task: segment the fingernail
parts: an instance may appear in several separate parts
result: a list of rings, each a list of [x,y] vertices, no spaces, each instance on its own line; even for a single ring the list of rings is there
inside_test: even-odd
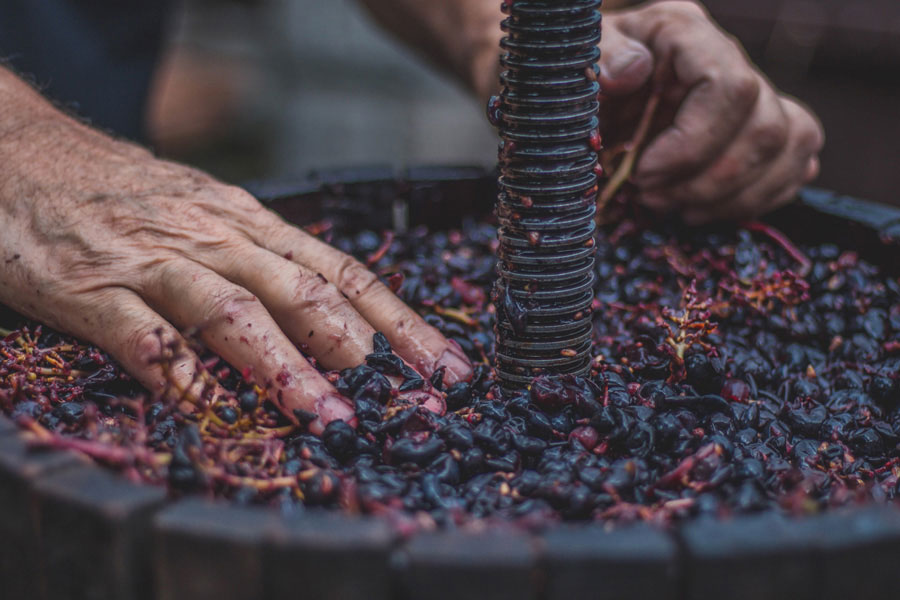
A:
[[[434,368],[446,367],[446,370],[444,379],[445,385],[451,385],[460,381],[468,380],[472,375],[473,371],[470,363],[462,351],[458,346],[452,347],[447,348],[436,362]]]
[[[340,419],[352,424],[355,417],[354,409],[349,405],[347,400],[336,394],[330,394],[320,398],[316,402],[315,411],[319,418],[314,423],[321,426],[322,430],[329,422]]]
[[[417,391],[406,392],[399,395],[398,399],[418,404],[425,407],[428,410],[438,415],[442,415],[446,410],[446,403],[442,397],[431,393],[415,390]]]
[[[601,63],[601,74],[605,79],[614,80],[623,76],[631,66],[644,57],[642,53],[631,50],[627,50],[614,54],[609,60]]]

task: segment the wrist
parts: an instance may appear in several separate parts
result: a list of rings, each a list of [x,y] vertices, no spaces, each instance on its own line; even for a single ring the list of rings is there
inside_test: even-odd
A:
[[[116,140],[59,113],[28,119],[21,119],[16,127],[7,129],[0,137],[0,205],[8,205],[29,197],[33,201],[49,198],[59,200],[63,197],[74,198],[100,190],[124,188],[130,173],[138,165],[145,165],[154,157],[147,150],[129,143]]]
[[[51,116],[20,113],[6,116],[0,120],[0,164],[4,165],[0,171],[0,203],[14,199],[29,187],[26,182],[31,179],[39,179],[35,176],[41,169],[52,165],[56,169],[62,167],[58,158],[49,159],[50,154],[59,157],[67,145],[67,136],[64,132],[66,126],[62,119]]]
[[[8,170],[9,161],[20,155],[32,154],[36,150],[54,151],[57,144],[79,141],[97,148],[107,148],[112,152],[134,156],[151,156],[147,151],[131,143],[119,141],[87,126],[57,109],[31,86],[7,69],[0,66],[0,158],[6,167],[0,170],[0,177]]]
[[[7,69],[0,67],[0,140],[5,139],[19,130],[39,121],[54,118],[54,114],[60,114],[30,86]]]

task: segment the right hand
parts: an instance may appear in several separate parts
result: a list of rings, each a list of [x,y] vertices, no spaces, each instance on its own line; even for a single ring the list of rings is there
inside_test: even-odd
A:
[[[0,180],[0,301],[25,315],[104,348],[149,389],[158,390],[167,384],[159,365],[151,360],[160,354],[159,330],[166,340],[182,341],[180,330],[198,326],[203,343],[239,370],[250,370],[259,385],[269,385],[269,398],[292,420],[294,408],[319,414],[311,429],[319,433],[331,419],[353,419],[353,408],[296,348],[300,344],[328,370],[356,366],[372,351],[373,333],[383,331],[399,355],[426,377],[444,365],[446,384],[469,378],[472,368],[464,353],[401,301],[359,262],[281,220],[247,193],[186,166],[158,160],[140,148],[111,139],[60,115],[60,119],[41,121],[0,138],[0,156],[5,157]],[[192,385],[197,357],[187,354],[174,367],[171,374],[182,387]],[[413,399],[436,411],[443,411],[443,401],[435,394],[416,392]]]
[[[646,102],[655,72],[661,81],[661,103],[646,148],[641,152],[633,179],[640,192],[639,201],[658,211],[679,211],[688,223],[700,223],[718,219],[736,219],[756,216],[792,200],[800,186],[812,180],[819,172],[818,154],[824,142],[822,127],[809,109],[775,89],[747,58],[742,48],[714,23],[700,3],[686,0],[665,0],[643,4],[632,10],[604,14],[600,75],[605,142],[608,147],[627,141]]]

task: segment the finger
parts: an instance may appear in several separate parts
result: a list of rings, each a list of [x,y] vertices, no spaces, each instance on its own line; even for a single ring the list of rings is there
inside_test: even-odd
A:
[[[216,271],[235,283],[256,295],[282,329],[295,343],[300,344],[327,369],[341,369],[359,365],[372,350],[372,341],[375,330],[353,307],[333,283],[327,282],[324,276],[249,242],[240,250],[238,259],[216,266]]]
[[[632,94],[646,84],[652,74],[654,61],[652,53],[646,46],[637,40],[623,34],[616,26],[614,20],[606,20],[601,43],[600,74],[601,93],[608,96],[620,96]]]
[[[668,203],[676,207],[702,206],[720,202],[735,195],[741,190],[760,178],[782,151],[788,141],[790,125],[780,99],[770,86],[764,85],[752,115],[736,138],[720,156],[705,170],[695,177],[668,187],[645,191],[641,196],[643,202],[652,207]]]
[[[636,171],[636,182],[643,188],[659,187],[688,173],[702,170],[718,155],[744,126],[756,101],[760,88],[760,80],[737,45],[714,25],[702,9],[690,2],[663,2],[648,8],[620,15],[619,25],[623,33],[647,45],[659,61],[668,61],[678,82],[690,90],[681,105],[671,126],[664,130],[643,152]]]
[[[716,219],[741,219],[758,215],[773,209],[790,200],[802,184],[807,182],[811,163],[822,146],[823,140],[820,126],[808,111],[790,99],[782,99],[783,107],[788,118],[789,128],[788,140],[783,150],[758,181],[742,190],[733,198],[725,202],[703,208],[693,208],[684,214],[685,222],[698,223]]]
[[[157,274],[157,284],[146,292],[158,311],[183,328],[197,327],[201,339],[207,347],[241,371],[250,370],[258,385],[267,388],[269,399],[292,421],[297,422],[294,410],[313,412],[319,416],[309,427],[317,434],[333,419],[353,420],[353,411],[347,400],[341,397],[330,383],[305,359],[284,334],[257,298],[249,292],[196,263],[188,261],[172,262],[163,264]]]
[[[801,185],[809,182],[818,168],[818,154],[824,144],[824,136],[821,126],[815,117],[804,107],[792,99],[782,97],[782,103],[790,125],[789,132],[789,140],[779,158],[773,165],[765,177],[741,192],[735,202],[740,206],[747,207],[746,213],[750,216],[755,216],[774,209],[793,199]],[[761,199],[756,205],[757,198]]]
[[[817,178],[819,174],[820,170],[820,162],[818,156],[812,156],[808,162],[805,174],[805,183],[811,182]]]
[[[356,310],[334,284],[330,283],[321,275],[258,246],[248,243],[237,252],[238,259],[215,267],[217,272],[257,296],[281,328],[293,342],[300,344],[327,369],[341,369],[354,367],[365,362],[366,356],[373,352],[373,337],[376,331]],[[443,400],[433,393],[419,390],[401,395],[404,400],[423,404],[429,409],[440,414],[444,411]],[[388,376],[393,385],[398,386],[405,382],[402,377]]]
[[[83,322],[82,331],[74,332],[78,337],[86,339],[108,351],[123,367],[131,375],[153,394],[173,395],[196,402],[202,395],[206,386],[198,375],[199,359],[178,331],[168,322],[155,312],[133,291],[123,288],[111,288],[93,296],[91,307],[85,313],[87,320]],[[214,396],[222,392],[214,391]]]
[[[425,323],[424,319],[405,304],[383,284],[378,280],[377,276],[356,260],[321,241],[293,227],[287,226],[273,212],[261,231],[269,231],[268,235],[256,243],[321,274],[339,290],[374,329],[384,333],[397,353],[426,377],[442,366],[446,368],[444,381],[448,384],[470,379],[472,373],[471,364],[459,347],[445,339],[435,328]]]

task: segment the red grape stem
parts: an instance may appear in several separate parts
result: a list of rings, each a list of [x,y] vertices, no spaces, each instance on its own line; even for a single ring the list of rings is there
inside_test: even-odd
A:
[[[17,420],[21,426],[31,433],[33,437],[30,441],[35,446],[74,451],[93,459],[120,468],[139,466],[147,466],[161,479],[160,471],[169,461],[170,457],[165,454],[154,452],[140,445],[132,446],[117,445],[106,442],[78,438],[49,431],[32,418],[28,417],[21,417]]]
[[[798,274],[802,277],[806,277],[809,273],[812,267],[812,262],[806,255],[789,240],[785,234],[768,224],[758,221],[752,221],[741,224],[742,226],[750,231],[764,234],[780,246],[795,260],[802,266]]]
[[[383,241],[380,247],[366,259],[366,267],[373,267],[379,260],[381,260],[390,248],[395,236],[394,231],[386,231],[384,235]]]
[[[662,84],[663,78],[668,61],[662,61],[658,66],[653,78],[653,89],[648,99],[643,112],[632,139],[624,145],[625,153],[623,160],[615,170],[598,198],[596,217],[598,224],[602,223],[603,214],[609,202],[631,176],[638,157],[646,142],[649,131],[662,97],[664,89]]]

